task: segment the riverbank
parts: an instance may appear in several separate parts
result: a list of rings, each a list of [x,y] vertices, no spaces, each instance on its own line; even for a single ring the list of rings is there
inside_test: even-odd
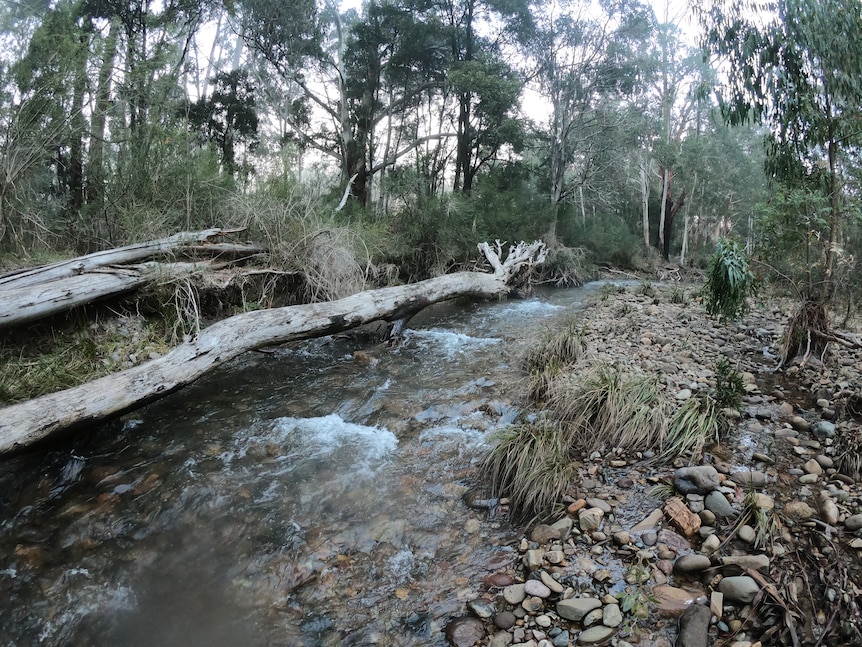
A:
[[[681,404],[715,387],[715,364],[724,357],[737,369],[745,385],[742,405],[719,446],[709,447],[703,456],[678,458],[671,466],[651,463],[647,447],[635,451],[606,447],[577,464],[578,477],[565,485],[567,513],[552,525],[532,525],[514,547],[514,562],[474,584],[466,599],[465,614],[449,623],[446,634],[449,644],[540,647],[598,644],[697,647],[724,645],[740,647],[763,644],[859,644],[862,640],[860,576],[862,493],[858,480],[858,394],[862,354],[857,350],[834,346],[828,355],[775,371],[781,335],[793,305],[776,299],[754,304],[742,322],[724,325],[707,317],[692,285],[640,283],[622,290],[608,286],[599,291],[580,317],[587,353],[577,370],[602,362],[630,372],[655,375],[668,398]]]

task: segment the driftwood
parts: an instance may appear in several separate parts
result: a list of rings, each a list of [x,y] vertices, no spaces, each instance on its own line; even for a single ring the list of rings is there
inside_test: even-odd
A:
[[[15,272],[0,277],[0,329],[18,326],[102,299],[127,293],[153,281],[180,276],[209,266],[199,263],[137,263],[147,258],[166,255],[176,256],[197,255],[218,256],[256,255],[264,250],[256,245],[214,241],[226,235],[236,233],[241,230],[210,229],[196,232],[185,232],[166,238],[103,251],[45,266]]]
[[[137,265],[100,267],[79,275],[26,287],[0,291],[0,329],[17,326],[48,317],[97,300],[120,295],[161,279],[173,279],[214,266],[210,263],[199,263],[146,263]]]
[[[494,273],[464,272],[447,275],[408,285],[366,291],[335,301],[244,313],[219,322],[201,331],[195,339],[181,345],[159,358],[79,386],[0,409],[0,454],[29,445],[58,431],[105,419],[162,397],[194,381],[210,370],[245,352],[271,345],[330,334],[380,320],[396,322],[400,327],[414,314],[429,304],[461,296],[489,298],[502,296],[509,292],[509,281],[525,269],[545,259],[544,245],[539,242],[510,248],[506,261],[500,259],[501,245],[497,242],[496,251],[486,244],[480,245],[493,269]]]

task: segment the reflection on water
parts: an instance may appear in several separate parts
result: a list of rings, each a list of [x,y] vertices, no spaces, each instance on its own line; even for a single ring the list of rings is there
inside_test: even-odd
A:
[[[41,451],[2,462],[0,481],[0,645],[444,645],[441,628],[450,614],[463,608],[463,587],[514,558],[507,546],[513,531],[465,507],[460,498],[477,475],[476,465],[489,432],[516,419],[517,352],[554,317],[578,305],[584,290],[566,290],[506,303],[433,306],[416,317],[401,346],[393,349],[351,336],[314,340],[270,353],[250,353],[182,391],[114,423],[78,432]]]

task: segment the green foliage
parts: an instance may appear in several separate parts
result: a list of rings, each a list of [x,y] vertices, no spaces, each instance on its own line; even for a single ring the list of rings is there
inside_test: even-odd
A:
[[[661,455],[663,459],[669,460],[688,454],[691,462],[699,460],[706,445],[719,442],[720,438],[721,424],[717,406],[715,400],[709,396],[690,398],[676,411],[669,424],[666,438],[663,444]]]
[[[650,376],[625,376],[617,369],[602,364],[591,370],[565,380],[557,380],[550,389],[547,406],[561,422],[571,448],[588,454],[596,450],[626,452],[659,447],[664,436],[666,425],[663,400],[656,379]]]
[[[483,463],[483,471],[489,475],[493,492],[498,496],[502,495],[510,498],[513,515],[516,519],[525,520],[536,517],[545,518],[552,516],[561,509],[563,495],[567,487],[577,476],[577,463],[571,460],[565,436],[557,425],[547,421],[541,421],[534,424],[518,425],[497,433],[492,440],[493,447]]]
[[[743,316],[748,310],[747,297],[755,292],[755,278],[749,267],[747,255],[737,242],[730,239],[721,239],[717,245],[707,273],[707,282],[703,289],[704,301],[707,312],[712,316],[718,316],[722,321],[735,320]]]
[[[741,374],[733,368],[728,358],[722,357],[716,362],[715,369],[715,396],[716,404],[719,409],[729,408],[738,410],[742,405],[742,396],[745,392],[743,379]]]
[[[561,222],[559,229],[560,235],[567,244],[578,245],[587,250],[590,261],[594,263],[607,264],[617,268],[637,271],[651,269],[652,262],[649,258],[649,250],[644,248],[643,240],[632,226],[615,216],[602,216],[587,219],[586,223],[577,222],[571,214],[565,221]]]

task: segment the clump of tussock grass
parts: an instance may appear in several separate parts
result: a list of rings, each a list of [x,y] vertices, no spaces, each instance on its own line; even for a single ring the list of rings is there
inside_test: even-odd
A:
[[[513,426],[499,433],[495,439],[494,447],[484,461],[484,467],[491,480],[492,491],[497,495],[505,494],[509,498],[514,519],[523,520],[553,516],[556,512],[566,488],[577,476],[576,463],[571,460],[566,436],[562,433],[558,425],[548,420],[543,420],[536,423]]]
[[[586,346],[584,330],[574,319],[569,318],[560,327],[548,329],[540,341],[528,350],[524,357],[523,363],[528,375],[527,394],[530,401],[541,402],[546,399],[554,382],[563,374],[564,367],[574,364],[586,354]]]
[[[670,422],[660,455],[662,459],[670,460],[686,454],[690,455],[691,462],[702,456],[704,448],[709,444],[720,442],[723,425],[715,399],[707,395],[702,397],[695,397],[688,400],[676,411]]]
[[[661,447],[667,428],[666,407],[656,377],[640,375],[625,376],[617,369],[601,365],[583,375],[566,381],[556,381],[550,390],[547,406],[561,422],[569,438],[569,444],[587,454],[603,448],[614,448],[622,451]]]

